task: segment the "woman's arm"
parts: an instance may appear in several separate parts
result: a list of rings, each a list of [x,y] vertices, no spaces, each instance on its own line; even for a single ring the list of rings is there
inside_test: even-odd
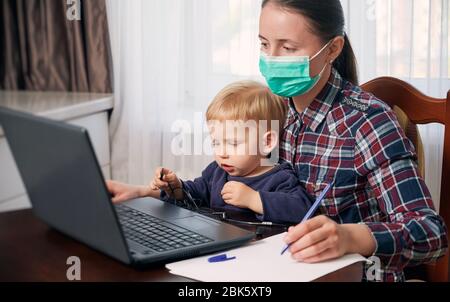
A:
[[[370,188],[370,192],[376,198],[380,212],[379,217],[380,221],[366,221],[366,225],[370,230],[376,242],[376,247],[374,254],[379,257],[384,264],[386,270],[399,271],[409,264],[415,265],[435,260],[444,254],[448,245],[446,228],[442,219],[436,212],[429,192],[423,180],[419,175],[415,161],[416,156],[413,145],[406,137],[399,125],[393,112],[388,110],[377,110],[360,126],[355,138],[356,143],[355,152],[355,169],[361,177],[366,177]]]
[[[303,223],[289,229],[288,233],[285,238],[285,243],[292,243],[289,250],[295,260],[311,263],[319,262],[339,257],[349,253],[357,253],[367,257],[372,255],[376,247],[376,243],[369,228],[363,224],[346,224],[340,225],[327,217],[322,215],[313,218]]]
[[[378,256],[385,266],[384,270],[401,271],[407,264],[419,264],[432,261],[443,255],[448,247],[446,225],[434,209],[430,194],[423,180],[418,174],[414,160],[415,156],[413,147],[401,130],[393,112],[380,110],[373,113],[359,129],[355,139],[356,143],[355,154],[355,169],[361,177],[367,177],[369,191],[377,200],[380,213],[370,221],[353,224],[339,225],[325,216],[316,217],[289,230],[286,239],[286,243],[292,243],[290,250],[294,258],[308,262],[317,262],[337,257],[354,252],[367,256],[374,255]]]
[[[118,203],[126,201],[131,199],[143,197],[148,197],[159,198],[160,194],[160,190],[151,190],[150,186],[146,186],[132,185],[115,181],[109,180],[105,182],[108,190],[112,196],[112,200],[114,203]]]
[[[379,203],[378,204],[386,218],[381,222],[366,222],[377,244],[374,255],[380,257],[381,261],[386,264],[388,269],[399,270],[409,265],[417,265],[435,260],[444,254],[448,246],[447,237],[447,230],[442,218],[435,212],[430,194],[424,182],[419,176],[415,165],[411,159],[406,158],[398,160],[387,162],[377,169],[371,172],[368,176],[369,183]]]

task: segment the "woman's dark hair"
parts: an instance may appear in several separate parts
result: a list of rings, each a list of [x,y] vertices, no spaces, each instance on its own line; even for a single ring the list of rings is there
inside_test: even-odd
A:
[[[326,43],[337,36],[344,36],[345,42],[343,49],[339,57],[334,61],[333,65],[343,78],[357,85],[358,83],[357,62],[350,42],[345,32],[345,23],[344,14],[340,0],[263,0],[262,7],[271,2],[285,9],[294,11],[306,17],[310,22],[311,30]]]

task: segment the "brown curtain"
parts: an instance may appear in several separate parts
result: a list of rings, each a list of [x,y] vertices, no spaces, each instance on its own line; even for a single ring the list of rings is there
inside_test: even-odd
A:
[[[105,0],[80,0],[80,14],[81,20],[68,20],[66,13],[74,4],[65,0],[0,0],[0,89],[11,90],[70,91],[107,93],[112,92],[112,71],[111,56]]]

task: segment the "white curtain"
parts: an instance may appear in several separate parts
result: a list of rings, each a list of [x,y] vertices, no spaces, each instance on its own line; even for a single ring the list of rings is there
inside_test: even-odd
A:
[[[175,170],[184,178],[196,177],[213,158],[203,155],[176,156],[170,149],[182,123],[194,130],[196,123],[200,124],[208,104],[219,90],[228,83],[240,79],[254,79],[262,81],[258,69],[259,45],[258,38],[258,23],[261,0],[107,0],[114,65],[116,105],[111,121],[113,178],[134,183],[147,183],[155,167],[162,165]],[[448,0],[341,0],[347,17],[347,30],[356,52],[362,82],[384,75],[390,75],[404,79],[430,96],[443,97],[450,88],[449,31],[449,20],[450,10]],[[439,200],[439,188],[441,167],[443,131],[442,127],[432,125],[421,128],[426,149],[426,179],[435,201]],[[188,136],[190,153],[201,153],[198,146],[207,135],[203,137]]]
[[[182,26],[184,18],[183,7],[183,1],[172,0],[156,1],[147,1],[135,0],[131,1],[115,0],[107,0],[108,17],[113,57],[114,73],[115,107],[111,120],[112,150],[112,171],[114,179],[135,183],[147,183],[152,175],[153,168],[162,163],[163,155],[163,134],[167,126],[166,121],[178,110],[177,106],[183,102],[183,91],[184,61],[185,55],[182,50],[183,38]]]
[[[206,131],[203,137],[188,136],[184,142],[190,142],[190,156],[178,156],[172,152],[173,139],[180,133],[180,125],[190,125],[193,132],[195,124],[202,126],[202,119],[209,103],[217,92],[226,84],[239,79],[258,78],[257,69],[259,43],[257,37],[260,2],[251,0],[243,1],[179,0],[107,0],[114,69],[115,97],[116,102],[111,121],[112,151],[112,173],[113,179],[134,183],[148,183],[155,168],[162,165],[178,172],[181,177],[188,178],[199,176],[201,172],[213,158],[202,154],[200,145],[207,136]]]

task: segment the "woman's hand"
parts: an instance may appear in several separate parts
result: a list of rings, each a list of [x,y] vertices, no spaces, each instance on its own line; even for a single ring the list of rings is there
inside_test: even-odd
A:
[[[340,257],[348,253],[358,253],[364,256],[371,256],[375,250],[375,241],[368,227],[364,225],[354,224],[338,224],[326,216],[318,216],[289,229],[288,233],[284,239],[287,244],[292,243],[289,249],[293,259],[307,263],[314,263],[336,258]]]
[[[112,203],[120,203],[132,199],[146,196],[150,196],[149,192],[149,188],[142,186],[131,185],[110,180],[106,181],[107,188],[112,196]]]
[[[153,190],[162,190],[169,196],[178,200],[183,200],[184,196],[182,189],[182,185],[181,181],[174,172],[168,169],[160,167],[155,170],[155,175],[149,187]]]
[[[256,213],[261,214],[263,213],[263,208],[261,199],[259,193],[246,185],[240,182],[230,181],[225,184],[221,192],[222,197],[226,203],[238,207],[243,208],[247,208],[251,210]]]

